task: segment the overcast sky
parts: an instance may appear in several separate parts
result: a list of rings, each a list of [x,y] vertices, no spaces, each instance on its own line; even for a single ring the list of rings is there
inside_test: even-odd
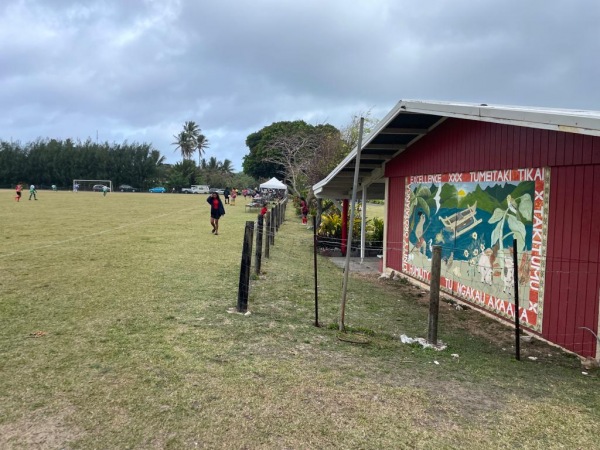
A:
[[[182,159],[171,144],[185,121],[194,120],[211,143],[206,155],[232,160],[237,171],[246,152],[245,139],[249,134],[277,121],[302,119],[313,124],[328,123],[341,128],[349,123],[353,115],[371,109],[373,118],[381,118],[401,99],[436,100],[600,110],[600,1],[596,0],[150,0],[0,0],[0,139],[25,142],[47,137],[152,143],[171,163]]]

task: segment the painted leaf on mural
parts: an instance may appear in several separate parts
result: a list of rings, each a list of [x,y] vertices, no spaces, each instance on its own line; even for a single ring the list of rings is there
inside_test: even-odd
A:
[[[431,216],[430,215],[430,210],[429,206],[425,200],[423,198],[419,197],[418,198],[417,200],[419,205],[423,210],[427,217]]]
[[[521,222],[515,217],[509,214],[507,217],[508,224],[510,229],[513,233],[516,240],[517,238],[517,251],[522,252],[525,247],[525,242],[526,230],[525,225]]]
[[[491,246],[492,246],[498,242],[502,236],[502,231],[504,223],[504,220],[501,220],[496,226],[493,231],[491,235]]]
[[[533,216],[533,203],[530,194],[525,194],[520,197],[519,210],[520,213],[526,220],[531,221]]]
[[[426,186],[420,186],[417,190],[415,194],[418,197],[427,197],[431,196],[431,192],[429,188]]]
[[[488,223],[493,224],[491,223],[495,223],[499,221],[503,218],[504,214],[504,212],[502,209],[498,208],[496,208],[492,216],[489,220]]]

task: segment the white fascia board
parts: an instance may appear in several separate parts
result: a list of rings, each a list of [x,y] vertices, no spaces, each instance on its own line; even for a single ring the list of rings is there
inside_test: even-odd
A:
[[[588,111],[544,108],[534,108],[494,105],[481,105],[461,103],[434,102],[406,100],[401,102],[401,108],[408,112],[412,112],[497,123],[567,132],[581,134],[600,136],[600,112],[594,111]]]

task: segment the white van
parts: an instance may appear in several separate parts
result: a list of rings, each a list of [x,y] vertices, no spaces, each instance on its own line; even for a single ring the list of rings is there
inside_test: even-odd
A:
[[[189,188],[184,188],[180,191],[183,193],[194,194],[208,194],[210,189],[211,188],[207,185],[193,185]]]
[[[192,185],[191,188],[193,192],[193,193],[204,194],[208,194],[210,189],[211,188],[207,185]]]

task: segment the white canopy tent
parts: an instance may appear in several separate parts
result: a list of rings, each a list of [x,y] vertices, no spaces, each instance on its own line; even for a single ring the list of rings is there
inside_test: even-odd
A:
[[[287,192],[287,186],[276,178],[274,177],[269,180],[261,184],[260,185],[260,189],[267,189],[282,190],[286,190]]]

